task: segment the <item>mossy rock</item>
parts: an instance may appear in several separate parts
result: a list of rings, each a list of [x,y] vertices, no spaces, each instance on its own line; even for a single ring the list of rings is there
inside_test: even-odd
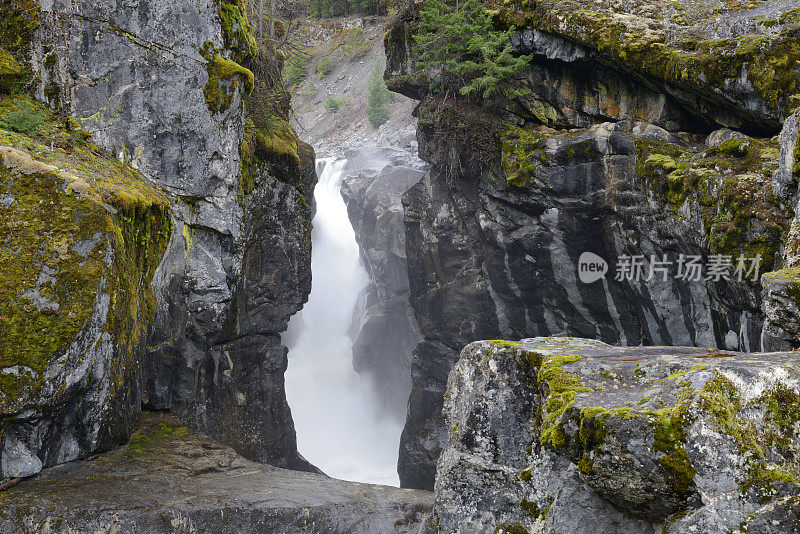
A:
[[[487,6],[499,25],[538,30],[576,42],[594,51],[619,69],[704,95],[708,103],[718,102],[722,91],[745,125],[761,114],[751,125],[756,129],[776,129],[781,121],[797,106],[790,99],[800,88],[800,54],[796,30],[789,17],[781,17],[780,25],[761,33],[754,31],[727,39],[718,39],[702,25],[726,24],[726,17],[736,10],[727,6],[714,10],[687,0],[678,0],[667,8],[663,4],[634,0],[623,7],[598,4],[590,6],[577,0],[488,0]],[[746,83],[736,83],[740,79],[746,79]],[[701,114],[710,110],[698,109]],[[682,13],[684,18],[675,16]]]
[[[546,452],[570,459],[584,482],[617,507],[654,521],[661,521],[670,515],[705,505],[699,498],[696,474],[702,470],[706,478],[717,469],[738,482],[740,501],[760,503],[794,493],[800,486],[800,392],[796,383],[800,375],[800,359],[793,353],[751,355],[688,347],[613,347],[597,341],[572,338],[534,338],[511,343],[496,340],[471,343],[461,355],[471,361],[525,359],[533,368],[535,380],[527,379],[537,396],[532,420],[534,441],[528,451],[529,457]],[[534,461],[517,476],[523,482],[533,481],[542,465]],[[703,452],[713,443],[732,452],[708,458]],[[512,378],[502,377],[510,383],[522,379],[522,375]]]
[[[255,80],[253,72],[234,61],[221,56],[212,43],[206,42],[201,53],[207,61],[206,69],[208,76],[208,80],[203,90],[208,109],[213,113],[222,113],[229,109],[240,86],[240,82],[244,82],[244,95],[248,95],[254,90]]]
[[[524,187],[535,179],[537,164],[546,162],[543,139],[547,137],[535,130],[519,127],[515,125],[510,125],[501,133],[501,163],[505,172],[507,182],[516,187]]]
[[[258,53],[258,46],[256,41],[250,30],[246,11],[243,0],[238,0],[231,2],[222,0],[218,11],[220,18],[225,46],[233,51],[236,62],[241,63],[257,55]]]
[[[37,0],[6,0],[0,6],[0,46],[16,58],[17,62],[24,62],[27,55],[34,31],[39,27],[39,5]]]
[[[0,94],[4,93],[8,94],[17,92],[22,84],[23,69],[10,53],[0,47]]]
[[[70,381],[72,367],[92,359],[84,352],[101,350],[94,343],[112,343],[112,356],[97,373],[103,373],[112,396],[135,372],[134,352],[144,336],[155,308],[155,299],[150,284],[172,231],[167,196],[147,183],[135,170],[102,151],[81,132],[68,129],[45,108],[25,97],[6,97],[0,101],[0,115],[6,119],[11,113],[20,112],[37,117],[25,123],[24,134],[0,128],[0,261],[3,267],[0,289],[0,413],[13,414],[29,407],[39,408],[75,391]],[[0,127],[10,128],[7,122],[0,122]]]
[[[635,139],[637,153],[636,172],[645,189],[649,191],[656,201],[674,209],[680,214],[689,213],[703,222],[702,227],[705,232],[705,245],[711,254],[751,257],[761,255],[762,271],[771,269],[775,261],[775,256],[791,223],[794,211],[773,193],[772,176],[778,167],[779,145],[774,139],[756,139],[747,137],[727,140],[718,147],[710,149],[700,145],[655,142],[643,139]]]

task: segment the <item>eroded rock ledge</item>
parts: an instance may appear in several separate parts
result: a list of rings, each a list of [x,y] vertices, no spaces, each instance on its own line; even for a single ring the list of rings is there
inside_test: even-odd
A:
[[[794,352],[747,354],[683,347],[614,347],[598,341],[569,338],[533,338],[518,343],[503,341],[476,342],[466,347],[450,375],[444,410],[450,439],[439,460],[436,481],[436,510],[442,532],[508,532],[583,533],[661,532],[798,532],[800,520],[800,356]]]
[[[370,533],[394,533],[421,532],[432,504],[432,494],[425,492],[340,481],[320,475],[285,470],[248,461],[229,448],[178,424],[174,417],[160,413],[146,413],[141,416],[140,428],[128,445],[94,459],[56,466],[0,494],[0,531],[25,533],[52,532],[126,532],[149,533],[173,532],[254,533],[259,532]]]

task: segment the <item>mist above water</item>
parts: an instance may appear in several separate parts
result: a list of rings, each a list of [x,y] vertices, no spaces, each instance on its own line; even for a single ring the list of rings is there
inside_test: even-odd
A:
[[[318,161],[319,180],[315,190],[316,212],[312,234],[312,288],[307,305],[291,319],[284,341],[289,348],[289,362],[286,374],[286,393],[296,428],[299,453],[333,478],[399,486],[396,468],[401,425],[399,421],[382,413],[380,402],[368,377],[354,372],[352,364],[352,343],[348,331],[359,293],[369,280],[359,260],[359,250],[340,190],[346,159],[327,159]]]

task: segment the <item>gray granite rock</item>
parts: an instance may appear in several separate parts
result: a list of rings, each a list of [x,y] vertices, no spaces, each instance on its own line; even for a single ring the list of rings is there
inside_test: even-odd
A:
[[[712,132],[708,135],[705,141],[705,145],[709,148],[718,148],[723,143],[732,139],[744,139],[748,137],[744,134],[730,129],[723,128]]]
[[[370,375],[389,416],[402,418],[405,414],[408,395],[411,386],[410,372],[411,352],[420,340],[420,335],[408,303],[409,288],[401,196],[424,176],[424,163],[409,151],[388,147],[374,146],[348,150],[344,155],[347,159],[341,191],[347,206],[349,219],[354,228],[362,262],[371,282],[363,290],[356,307],[351,328],[353,340],[353,364],[356,371]]]
[[[55,467],[0,494],[0,531],[14,533],[129,532],[152,534],[182,532],[209,533],[239,533],[292,532],[301,533],[426,534],[432,503],[431,493],[334,480],[322,475],[291,471],[253,463],[236,454],[232,449],[179,425],[174,417],[162,414],[143,414],[141,426],[128,445],[89,461],[82,461]]]
[[[747,532],[795,532],[799,525],[793,512],[772,523],[779,510],[792,510],[800,487],[796,454],[800,447],[797,403],[800,398],[800,360],[795,353],[745,354],[684,347],[615,347],[596,341],[571,338],[540,338],[511,342],[500,341],[476,342],[466,347],[450,375],[444,410],[449,438],[438,465],[436,484],[436,512],[442,532],[526,531],[549,533],[598,532],[731,532],[748,525]]]

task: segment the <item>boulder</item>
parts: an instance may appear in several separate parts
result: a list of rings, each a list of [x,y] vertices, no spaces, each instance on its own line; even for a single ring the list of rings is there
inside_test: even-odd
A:
[[[450,375],[444,410],[449,438],[438,465],[436,483],[436,512],[442,532],[525,532],[566,533],[603,531],[613,533],[669,530],[673,532],[730,532],[751,525],[768,523],[781,510],[792,511],[800,488],[797,459],[800,446],[800,359],[794,352],[745,354],[687,347],[618,347],[591,340],[568,338],[532,338],[518,342],[496,341],[476,342],[466,347]],[[770,525],[770,532],[795,532],[800,525],[791,512]]]
[[[0,479],[30,476],[47,466],[91,455],[123,443],[134,429],[140,408],[138,355],[154,317],[156,302],[151,284],[172,230],[168,197],[127,164],[121,163],[86,139],[85,132],[69,129],[44,107],[23,96],[5,96],[0,101],[0,116],[5,128],[0,131],[0,262],[3,266],[0,293]]]
[[[128,445],[92,460],[55,467],[0,494],[0,531],[24,534],[46,531],[54,533],[89,532],[135,532],[145,534],[184,532],[203,532],[252,534],[268,532],[366,534],[422,534],[435,531],[427,529],[432,503],[431,493],[334,480],[322,475],[280,469],[251,462],[205,435],[189,430],[168,414],[148,413],[142,415],[140,427]]]

